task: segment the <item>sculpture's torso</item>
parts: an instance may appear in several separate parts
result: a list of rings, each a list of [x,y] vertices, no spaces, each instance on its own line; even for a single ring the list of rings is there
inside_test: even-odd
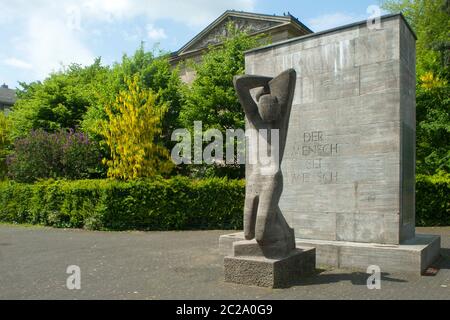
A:
[[[264,253],[270,256],[286,255],[295,248],[294,232],[287,224],[278,206],[283,188],[283,178],[281,170],[281,163],[286,142],[287,132],[295,85],[296,75],[295,70],[288,70],[275,79],[256,76],[245,76],[235,79],[235,86],[247,117],[249,123],[249,127],[257,132],[257,148],[252,148],[252,156],[256,163],[252,163],[247,178],[247,185],[244,218],[245,236],[247,240],[256,239]],[[260,88],[255,101],[249,91],[256,88]]]

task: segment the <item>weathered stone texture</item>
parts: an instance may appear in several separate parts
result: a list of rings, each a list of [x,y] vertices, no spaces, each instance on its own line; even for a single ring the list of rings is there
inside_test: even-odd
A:
[[[371,30],[364,24],[355,25],[345,29],[303,38],[251,52],[246,55],[246,73],[273,76],[291,67],[297,71],[297,83],[282,170],[285,178],[283,194],[280,203],[280,207],[288,222],[295,230],[297,238],[336,241],[350,241],[363,243],[398,244],[414,237],[415,209],[414,205],[415,129],[415,38],[401,16],[391,16],[382,20],[381,29]]]
[[[225,281],[238,284],[274,288],[286,288],[293,285],[298,284],[301,278],[314,272],[316,264],[315,255],[315,249],[306,247],[293,250],[288,256],[277,259],[267,259],[263,254],[259,254],[253,250],[246,252],[248,248],[257,250],[260,246],[249,246],[248,241],[244,241],[244,245],[237,249],[239,242],[235,243],[234,256],[228,256],[224,258]],[[250,255],[243,255],[246,253]]]
[[[357,270],[365,272],[370,265],[376,265],[380,267],[383,272],[394,273],[402,273],[413,274],[419,276],[434,262],[440,253],[440,246],[441,240],[439,236],[427,235],[418,235],[413,239],[409,240],[400,245],[387,245],[363,243],[340,241],[335,241],[304,239],[296,239],[296,247],[312,247],[316,249],[316,268],[330,267]],[[223,256],[233,255],[233,243],[240,243],[244,238],[243,233],[236,233],[220,237],[220,251]]]

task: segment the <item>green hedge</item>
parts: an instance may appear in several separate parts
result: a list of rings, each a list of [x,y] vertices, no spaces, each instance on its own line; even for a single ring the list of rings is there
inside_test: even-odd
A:
[[[242,220],[245,191],[245,181],[221,179],[191,180],[187,178],[177,177],[169,180],[159,179],[148,181],[122,182],[111,180],[51,181],[32,184],[23,184],[12,182],[0,182],[0,221],[11,223],[27,223],[70,228],[85,228],[95,230],[160,230],[242,229]],[[426,176],[418,175],[417,179],[416,192],[417,226],[450,226],[450,176]]]
[[[21,184],[13,182],[0,182],[0,221],[10,223],[27,223],[68,228],[84,228],[94,230],[156,230],[160,231],[171,230],[236,229],[242,229],[245,182],[241,180],[213,179],[201,180],[191,180],[187,178],[178,177],[168,180],[162,179],[127,182],[108,180],[50,181],[33,184]]]
[[[450,226],[450,175],[440,175],[432,176],[418,175],[416,185],[416,226]]]

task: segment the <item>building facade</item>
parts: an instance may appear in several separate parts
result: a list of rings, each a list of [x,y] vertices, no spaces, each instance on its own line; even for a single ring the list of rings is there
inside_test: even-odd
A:
[[[0,88],[0,111],[2,112],[6,112],[12,108],[16,101],[17,100],[16,91],[11,89],[5,84],[3,84]]]
[[[180,66],[180,76],[182,81],[189,84],[195,79],[195,72],[188,67],[184,62],[191,60],[196,63],[200,63],[204,55],[210,46],[217,46],[221,44],[221,38],[227,35],[227,26],[230,21],[240,30],[245,30],[251,35],[257,36],[263,34],[274,43],[309,34],[313,32],[296,18],[289,13],[282,16],[250,13],[231,10],[228,10],[179,50],[171,54],[170,62],[173,67]]]

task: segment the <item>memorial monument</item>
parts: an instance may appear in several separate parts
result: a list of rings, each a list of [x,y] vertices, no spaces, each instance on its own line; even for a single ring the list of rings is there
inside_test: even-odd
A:
[[[281,170],[284,180],[284,187],[280,197],[279,207],[288,224],[295,230],[297,246],[309,246],[316,249],[317,266],[348,268],[365,272],[370,265],[380,266],[382,272],[397,272],[421,274],[440,254],[440,236],[415,234],[415,134],[416,130],[415,97],[415,36],[402,14],[383,16],[378,25],[370,25],[365,21],[322,32],[304,36],[246,52],[246,73],[273,77],[288,69],[294,69],[297,75]],[[223,255],[233,255],[233,242],[245,240],[244,232],[220,237],[220,247]],[[247,180],[252,177],[253,167],[247,166]],[[262,102],[272,101],[268,96]],[[252,120],[246,119],[250,128]]]
[[[279,202],[283,189],[283,176],[280,165],[283,159],[296,81],[296,71],[291,69],[281,73],[277,78],[247,75],[234,78],[235,87],[248,121],[247,132],[253,132],[256,139],[251,139],[251,145],[247,147],[247,176],[244,221],[244,234],[246,241],[240,241],[233,244],[232,256],[226,257],[224,262],[225,268],[225,280],[230,282],[278,288],[287,286],[299,279],[300,276],[315,269],[315,250],[310,248],[296,248],[294,230],[289,227],[279,207]],[[254,98],[251,90],[257,90]]]

